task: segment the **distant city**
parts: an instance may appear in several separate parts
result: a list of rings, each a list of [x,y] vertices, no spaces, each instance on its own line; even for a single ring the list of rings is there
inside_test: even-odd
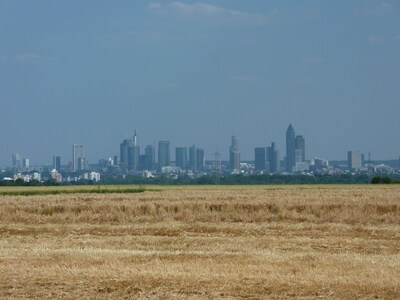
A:
[[[96,163],[90,163],[85,154],[85,148],[83,144],[72,144],[71,158],[63,164],[63,158],[59,155],[52,155],[52,165],[31,166],[29,158],[17,153],[12,154],[12,168],[0,168],[0,181],[14,181],[19,180],[25,182],[37,181],[41,182],[51,180],[58,183],[86,181],[99,182],[103,179],[118,178],[124,179],[128,177],[149,178],[167,177],[172,179],[187,178],[200,178],[206,176],[224,177],[238,175],[244,176],[270,174],[295,175],[306,175],[313,176],[317,175],[368,174],[400,175],[400,158],[386,161],[372,161],[370,153],[365,154],[358,150],[348,150],[347,155],[347,161],[329,161],[323,158],[316,157],[307,160],[306,151],[306,140],[304,136],[296,134],[294,128],[291,123],[286,130],[286,149],[282,159],[274,141],[268,146],[254,147],[254,161],[242,161],[241,156],[238,137],[230,136],[231,144],[229,148],[229,161],[221,161],[221,153],[218,149],[206,156],[204,150],[196,145],[175,147],[175,162],[171,158],[170,140],[158,141],[157,148],[155,144],[145,146],[143,153],[140,149],[136,129],[131,138],[123,140],[119,146],[119,153],[111,157],[101,159]]]

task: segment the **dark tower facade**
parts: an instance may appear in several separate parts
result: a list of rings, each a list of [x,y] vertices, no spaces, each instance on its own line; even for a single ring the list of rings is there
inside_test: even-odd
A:
[[[61,167],[61,157],[59,156],[55,156],[57,155],[53,156],[53,169],[58,170],[56,171],[60,171]]]
[[[197,147],[194,145],[189,148],[189,168],[194,172],[198,171],[198,169],[197,162],[198,164],[197,157]]]
[[[229,149],[229,166],[231,171],[239,171],[240,167],[240,156],[238,139],[234,136],[232,136],[231,139],[231,145]]]
[[[297,135],[295,141],[295,150],[298,155],[296,155],[296,159],[295,162],[304,162],[305,160],[305,140],[303,136],[301,135]]]
[[[197,170],[199,171],[203,171],[205,167],[205,157],[204,150],[200,148],[196,148],[196,152]]]
[[[266,155],[268,166],[268,172],[271,173],[275,173],[279,172],[279,167],[280,169],[279,162],[279,157],[277,149],[276,151],[276,146],[274,142],[272,142],[270,147],[267,147]]]
[[[147,145],[145,149],[145,157],[146,155],[145,162],[145,169],[148,170],[154,170],[155,164],[155,150],[153,145]]]
[[[291,124],[290,124],[286,132],[286,168],[287,172],[292,173],[293,169],[293,167],[295,164],[295,157],[296,141],[296,137],[295,132]]]
[[[122,170],[138,170],[139,166],[139,161],[140,149],[138,145],[137,144],[137,134],[135,129],[134,134],[134,136],[130,139],[125,139],[120,145],[120,166]]]
[[[258,172],[267,170],[266,169],[266,148],[264,147],[259,147],[255,148],[255,171],[259,171]]]
[[[161,171],[162,166],[163,167],[171,165],[170,164],[170,145],[169,141],[159,141],[158,150],[158,166]]]
[[[184,170],[187,168],[187,147],[176,147],[175,150],[175,156],[176,166],[180,167],[183,171]]]

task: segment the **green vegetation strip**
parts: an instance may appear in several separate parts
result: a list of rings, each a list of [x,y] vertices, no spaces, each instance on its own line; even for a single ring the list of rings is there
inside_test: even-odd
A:
[[[155,189],[149,189],[142,187],[137,188],[129,188],[113,189],[109,188],[103,189],[99,188],[87,189],[55,189],[37,190],[31,189],[27,190],[7,191],[0,191],[0,196],[25,196],[46,195],[70,194],[77,194],[81,193],[88,194],[102,194],[125,193],[141,193],[147,191],[159,191]]]

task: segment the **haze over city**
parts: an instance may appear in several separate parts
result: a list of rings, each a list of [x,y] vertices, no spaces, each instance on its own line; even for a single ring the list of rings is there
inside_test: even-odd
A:
[[[273,140],[282,154],[285,150],[285,133],[289,122],[307,139],[307,160],[316,156],[345,161],[348,149],[371,153],[373,159],[394,159],[400,156],[400,104],[398,83],[400,79],[400,7],[397,1],[302,1],[297,3],[282,1],[121,1],[39,1],[16,1],[0,0],[0,92],[2,140],[0,151],[0,166],[11,164],[11,154],[17,152],[28,156],[33,164],[51,163],[52,155],[58,154],[66,160],[71,156],[71,144],[84,144],[87,157],[92,161],[118,154],[121,140],[132,137],[134,129],[138,129],[139,143],[143,146],[167,139],[172,147],[196,145],[203,148],[207,159],[212,159],[212,153],[218,148],[224,160],[228,159],[228,150],[232,134],[240,139],[241,160],[254,160],[254,147],[267,147]]]

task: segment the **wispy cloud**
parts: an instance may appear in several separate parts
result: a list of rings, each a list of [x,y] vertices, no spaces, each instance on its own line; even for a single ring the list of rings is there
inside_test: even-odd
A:
[[[161,12],[165,14],[170,13],[177,14],[186,17],[199,17],[211,18],[223,22],[233,22],[250,25],[260,25],[276,21],[279,15],[277,10],[273,10],[267,14],[242,11],[230,9],[220,6],[203,2],[187,3],[180,1],[174,1],[164,5],[157,3],[152,3],[148,5],[148,10],[155,12]]]
[[[189,4],[177,1],[173,1],[175,2],[170,3],[170,7],[174,10],[187,15],[193,15],[198,14],[196,15],[216,16],[220,16],[224,14],[225,10],[222,8],[211,4],[199,2],[197,3]]]
[[[41,56],[33,53],[27,52],[26,53],[22,53],[17,55],[16,58],[17,61],[23,63],[35,62],[39,62],[43,60],[44,58]]]
[[[47,64],[54,63],[57,61],[55,58],[47,57],[33,53],[29,52],[23,52],[25,53],[21,53],[9,56],[0,55],[0,63],[10,63],[29,64]]]
[[[161,8],[162,6],[162,4],[160,3],[151,3],[148,5],[148,9],[151,10],[156,10]]]
[[[400,35],[390,37],[386,37],[374,35],[370,35],[368,38],[368,42],[371,44],[391,44],[400,42]]]
[[[366,17],[371,16],[378,17],[382,17],[390,13],[395,9],[393,5],[389,3],[385,2],[381,2],[381,3],[367,5],[358,12],[358,16],[359,15]]]
[[[254,83],[263,81],[263,78],[259,77],[252,76],[236,75],[232,75],[228,77],[230,78],[229,79],[233,81],[247,83]]]
[[[307,64],[319,64],[323,62],[323,59],[321,57],[317,56],[307,56],[309,57],[304,57],[302,61]]]
[[[167,83],[159,84],[159,87],[163,89],[173,90],[177,90],[182,88],[183,86],[181,84],[173,82],[171,82]]]

